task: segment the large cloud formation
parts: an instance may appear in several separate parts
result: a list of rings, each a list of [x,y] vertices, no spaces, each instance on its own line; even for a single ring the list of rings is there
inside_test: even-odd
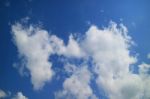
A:
[[[50,35],[47,31],[37,27],[32,26],[26,27],[18,23],[12,26],[12,31],[14,38],[14,40],[19,52],[19,54],[25,58],[27,62],[24,66],[29,70],[31,77],[31,81],[35,89],[39,89],[43,87],[46,82],[50,81],[55,71],[51,69],[53,63],[49,61],[49,57],[53,54],[62,55],[69,59],[72,57],[79,59],[84,59],[84,65],[78,66],[76,64],[72,64],[72,66],[65,68],[69,74],[68,68],[71,68],[71,74],[63,83],[63,89],[55,93],[56,98],[63,98],[68,99],[71,97],[74,99],[96,99],[97,97],[94,92],[95,89],[91,87],[92,81],[91,83],[91,78],[93,78],[99,88],[103,88],[103,89],[109,99],[150,99],[150,90],[148,89],[150,86],[149,81],[150,83],[150,78],[149,74],[150,66],[149,64],[143,63],[139,66],[139,73],[135,74],[130,70],[130,66],[137,62],[137,58],[133,55],[131,55],[131,47],[133,43],[132,38],[127,34],[128,30],[123,24],[118,25],[112,21],[108,27],[101,29],[95,26],[91,26],[85,34],[82,39],[78,38],[78,40],[74,39],[74,35],[70,35],[67,45],[65,45],[63,39],[58,38],[56,35]],[[87,61],[93,62],[91,67],[90,66]],[[90,71],[88,67],[92,68]],[[93,77],[94,74],[97,77]],[[100,92],[96,92],[97,94]]]
[[[14,38],[15,43],[18,49],[20,56],[21,56],[28,62],[26,63],[25,64],[26,68],[30,71],[31,79],[31,81],[35,90],[41,89],[47,81],[51,80],[52,76],[54,73],[51,68],[52,66],[52,64],[49,60],[50,55],[56,53],[59,55],[63,54],[64,55],[68,57],[74,56],[75,57],[80,57],[82,54],[79,47],[77,43],[73,38],[74,37],[70,36],[69,39],[68,45],[65,46],[63,40],[59,39],[57,36],[53,35],[49,35],[47,31],[37,27],[35,27],[31,25],[30,27],[26,27],[19,23],[16,23],[16,24],[12,26],[12,31]]]

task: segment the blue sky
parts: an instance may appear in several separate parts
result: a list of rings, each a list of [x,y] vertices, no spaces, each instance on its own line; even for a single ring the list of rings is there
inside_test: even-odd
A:
[[[144,85],[150,82],[149,72],[150,64],[149,66],[150,48],[150,27],[150,23],[149,19],[150,15],[149,11],[150,9],[150,0],[74,0],[4,0],[0,0],[0,18],[1,16],[0,25],[0,67],[0,99],[66,99],[70,99],[71,96],[74,99],[144,99],[150,99],[149,90]],[[112,76],[116,71],[119,71],[114,78],[103,79],[108,74],[112,72]],[[107,81],[114,80],[112,84],[104,85]],[[132,66],[132,74],[131,70],[127,72],[124,67],[129,68]],[[71,83],[75,81],[79,82],[78,85]],[[119,81],[118,75],[124,80]],[[129,90],[135,92],[129,95]],[[123,36],[123,33],[127,34],[128,37]],[[135,86],[131,85],[136,82],[138,82]],[[41,46],[47,46],[42,50]],[[39,65],[40,71],[36,70]],[[131,87],[131,89],[128,89],[124,86]],[[31,56],[35,53],[38,56]],[[23,41],[25,37],[28,41]],[[21,34],[26,36],[22,38]],[[95,41],[91,40],[93,36]],[[100,68],[100,70],[95,70],[96,68]],[[37,35],[37,39],[33,37]],[[19,71],[22,67],[23,71]],[[37,74],[41,78],[36,77]],[[128,38],[129,37],[133,38],[132,40]],[[124,28],[125,28],[129,31],[127,32]],[[133,42],[135,44],[129,44]],[[125,83],[129,80],[129,83]],[[35,83],[39,81],[39,84]],[[105,50],[108,52],[103,52]],[[113,84],[115,84],[114,89]],[[81,93],[76,93],[81,91]],[[121,37],[118,35],[121,34]]]

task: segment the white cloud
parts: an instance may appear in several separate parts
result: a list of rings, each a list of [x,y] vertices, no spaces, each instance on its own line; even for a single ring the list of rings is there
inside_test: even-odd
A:
[[[92,67],[94,68],[96,73],[98,76],[97,80],[96,80],[98,85],[103,87],[106,92],[108,92],[109,96],[112,97],[115,93],[115,96],[122,94],[118,88],[117,80],[119,83],[118,79],[124,79],[124,76],[128,74],[129,72],[129,66],[135,62],[136,60],[136,58],[131,56],[130,53],[129,49],[130,45],[128,44],[132,43],[132,41],[130,37],[125,33],[127,33],[127,29],[122,25],[118,29],[116,24],[112,22],[108,28],[100,29],[99,30],[96,26],[92,26],[86,33],[86,37],[84,41],[83,42],[84,49],[86,50],[87,54],[91,56],[93,59],[95,63],[96,64]],[[115,99],[115,98],[119,99],[119,98],[120,97],[111,98],[111,99]]]
[[[26,67],[30,72],[31,77],[31,81],[33,85],[34,89],[39,89],[43,87],[45,83],[46,82],[50,80],[53,74],[53,71],[51,69],[52,63],[48,61],[49,57],[49,56],[53,51],[50,45],[49,44],[49,36],[47,32],[48,31],[43,30],[39,28],[35,28],[32,26],[28,27],[30,28],[26,28],[26,27],[21,25],[21,24],[18,23],[12,26],[12,30],[15,42],[16,45],[21,56],[22,56],[26,59],[27,63],[26,62]]]
[[[93,58],[94,64],[93,63],[93,68],[98,77],[96,78],[96,82],[98,86],[102,87],[110,99],[149,99],[149,89],[145,87],[145,82],[148,86],[148,84],[146,83],[150,81],[148,77],[145,77],[148,79],[143,79],[143,77],[141,77],[141,74],[134,74],[129,70],[130,66],[136,62],[137,61],[136,57],[132,56],[130,53],[130,47],[133,43],[131,37],[127,35],[127,28],[121,24],[119,27],[116,23],[111,22],[111,23],[108,28],[100,29],[99,29],[95,26],[91,26],[89,30],[86,33],[85,39],[83,40],[82,45],[82,46],[84,50],[87,54],[88,55]],[[148,67],[147,65],[140,69],[141,72],[146,72]]]
[[[24,96],[22,92],[18,92],[12,99],[29,99],[25,96]]]
[[[67,77],[63,84],[63,88],[64,88],[63,90],[56,93],[56,99],[96,99],[98,98],[94,95],[93,91],[90,86],[91,74],[87,67],[88,66],[84,66],[77,68],[78,67],[74,67],[74,65],[67,65],[67,70],[68,72],[68,68],[72,68],[76,69],[74,70],[71,69],[73,73],[68,79]],[[70,73],[70,70],[69,71]]]
[[[143,64],[139,65],[139,71],[142,82],[143,88],[143,94],[142,99],[150,99],[150,64],[142,63]]]
[[[31,25],[30,27],[27,27],[19,23],[18,23],[12,26],[12,31],[14,38],[15,43],[18,49],[19,53],[26,61],[23,61],[22,65],[19,70],[20,70],[22,73],[25,66],[29,71],[31,76],[31,81],[33,85],[34,89],[38,90],[39,89],[43,87],[45,83],[51,80],[52,76],[54,73],[51,68],[52,67],[52,63],[48,61],[51,54],[56,53],[59,55],[63,55],[67,57],[79,57],[83,56],[83,54],[78,44],[74,39],[72,35],[69,36],[69,40],[67,45],[65,47],[63,40],[54,35],[49,35],[49,33],[45,30],[38,28],[40,27],[35,27]]]
[[[7,97],[7,93],[0,89],[0,99],[2,99],[6,97]]]
[[[63,40],[54,35],[53,34],[50,38],[51,42],[51,46],[52,45],[55,52],[56,53],[59,55],[63,55],[67,57],[74,57],[79,58],[85,55],[84,54],[84,53],[81,49],[78,42],[76,41],[72,35],[69,36],[69,40],[67,45],[65,45]]]
[[[149,68],[150,68],[149,64],[144,63],[139,66],[139,74],[134,74],[129,70],[130,66],[136,62],[137,60],[135,56],[131,55],[130,47],[132,46],[133,42],[131,38],[127,33],[128,31],[126,27],[122,24],[118,25],[112,21],[109,26],[105,28],[100,29],[95,26],[91,26],[84,36],[84,39],[80,39],[78,42],[71,34],[69,37],[68,43],[65,45],[63,40],[59,38],[55,35],[51,35],[45,30],[31,26],[28,28],[26,28],[20,24],[16,24],[12,26],[13,36],[14,34],[14,39],[20,55],[24,56],[27,62],[25,67],[30,71],[31,79],[33,85],[35,89],[39,89],[44,86],[45,82],[49,81],[54,73],[52,69],[51,70],[52,63],[48,60],[51,54],[63,55],[68,58],[73,58],[71,57],[80,58],[84,58],[86,62],[88,58],[92,58],[92,63],[93,61],[92,67],[94,71],[93,71],[97,76],[95,81],[98,87],[103,88],[110,99],[150,99],[150,90],[148,89],[150,86],[149,81],[150,83]],[[71,98],[80,99],[93,99],[98,98],[94,94],[91,86],[90,86],[92,74],[88,69],[89,64],[87,62],[86,66],[76,67],[76,64],[65,66],[66,72],[73,74],[63,82],[63,89],[56,93],[56,98],[60,99],[64,98],[67,99]]]

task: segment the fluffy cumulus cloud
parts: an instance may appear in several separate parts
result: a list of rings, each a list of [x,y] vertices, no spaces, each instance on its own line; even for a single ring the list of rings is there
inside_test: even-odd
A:
[[[78,68],[74,67],[74,65],[67,65],[67,71],[69,70],[69,73],[71,70],[72,74],[72,75],[64,81],[63,86],[64,89],[63,90],[56,93],[56,99],[97,99],[97,98],[94,94],[92,89],[89,84],[90,84],[91,76],[91,74],[88,69],[87,66],[85,66]],[[69,67],[70,69],[68,69]]]
[[[70,35],[69,38],[68,43],[69,44],[65,45],[63,40],[54,35],[51,35],[50,39],[52,48],[54,49],[54,53],[58,54],[59,55],[63,55],[70,58],[70,57],[74,57],[79,58],[84,56],[84,53],[80,47],[78,43],[74,38],[73,35]]]
[[[130,50],[131,45],[132,47],[133,42],[131,38],[127,33],[127,29],[124,25],[120,24],[118,27],[116,23],[111,22],[108,28],[100,29],[99,29],[95,26],[90,27],[90,29],[86,32],[86,36],[82,43],[85,50],[88,55],[93,58],[93,63],[94,61],[93,67],[94,71],[97,75],[96,82],[99,87],[102,87],[110,99],[148,99],[149,97],[149,90],[146,88],[145,83],[149,82],[149,75],[147,71],[149,70],[149,65],[144,64],[140,65],[140,67],[139,72],[143,72],[139,74],[135,74],[131,72],[129,68],[133,64],[137,61],[136,57],[132,56]],[[143,79],[142,74],[144,71],[144,78],[147,74],[146,79]]]
[[[130,66],[136,64],[137,58],[131,54],[131,47],[134,43],[131,37],[127,34],[128,30],[123,24],[118,25],[114,22],[110,22],[109,26],[105,28],[101,29],[95,26],[91,26],[85,34],[82,39],[79,38],[75,39],[73,35],[69,36],[68,44],[64,44],[63,39],[59,38],[55,35],[52,35],[45,30],[32,26],[26,27],[18,23],[12,26],[12,30],[14,38],[15,43],[18,49],[19,53],[26,61],[25,67],[29,70],[31,77],[31,81],[35,89],[39,89],[43,87],[45,83],[51,79],[55,71],[51,69],[53,63],[48,60],[52,54],[62,55],[69,59],[73,57],[79,59],[84,59],[84,65],[77,66],[79,64],[65,65],[64,67],[67,73],[72,74],[68,77],[67,77],[63,83],[63,89],[62,89],[55,93],[56,99],[63,99],[61,98],[68,99],[72,98],[75,99],[96,99],[97,97],[94,92],[95,89],[90,86],[92,84],[91,80],[92,78],[98,88],[102,88],[108,97],[110,99],[150,99],[150,89],[149,91],[150,83],[150,65],[145,63],[139,64],[139,73],[135,74],[130,70]],[[88,61],[92,62],[92,67],[91,65]],[[89,70],[89,67],[93,69]],[[97,75],[94,78],[93,75]],[[95,92],[98,94],[100,92]]]
[[[12,99],[29,99],[25,96],[24,96],[22,92],[18,92]]]
[[[135,77],[137,76],[131,74],[129,70],[129,66],[135,62],[136,62],[136,58],[130,55],[130,51],[129,48],[132,43],[131,37],[127,35],[127,30],[125,26],[121,25],[117,28],[117,24],[112,22],[111,22],[109,28],[99,29],[95,26],[92,26],[86,33],[86,37],[84,41],[83,40],[83,45],[88,55],[90,55],[93,59],[94,63],[93,67],[98,77],[96,78],[97,85],[103,87],[104,90],[108,93],[110,98],[113,99],[123,99],[125,93],[131,90],[133,90],[127,87],[132,86],[133,86],[134,89],[137,86],[133,84],[135,83],[134,82],[139,79]],[[130,99],[134,97],[131,97],[125,96],[126,98]],[[122,88],[124,91],[126,92],[122,92]],[[138,95],[138,94],[139,93],[135,94]]]
[[[127,33],[128,32],[126,27],[125,26],[121,24],[118,27],[116,23],[110,22],[110,24],[108,28],[100,29],[95,26],[91,26],[87,32],[86,31],[85,37],[79,44],[81,48],[88,57],[92,57],[93,64],[92,67],[94,70],[94,72],[97,76],[96,80],[97,86],[101,87],[103,89],[110,99],[139,99],[143,98],[145,99],[149,99],[149,94],[147,93],[150,93],[149,89],[145,88],[150,84],[148,84],[149,80],[149,65],[147,64],[141,64],[139,67],[139,74],[135,74],[130,71],[129,67],[137,61],[137,60],[135,56],[131,55],[130,47],[132,46],[133,42],[131,38]],[[67,80],[64,82],[64,86],[68,80]],[[71,77],[67,79],[69,79],[73,78]],[[74,88],[68,87],[72,89]],[[87,75],[86,72],[85,75]],[[66,89],[65,86],[64,89]]]
[[[49,44],[49,36],[47,32],[47,31],[39,29],[40,28],[35,28],[32,26],[28,27],[30,28],[25,28],[25,27],[18,23],[12,26],[12,30],[15,42],[19,52],[21,56],[25,58],[27,62],[25,65],[26,65],[26,67],[30,72],[31,77],[31,81],[34,87],[34,89],[40,89],[45,83],[46,82],[50,80],[53,74],[53,71],[51,69],[52,63],[48,61],[49,57],[49,56],[52,52],[53,51],[50,45]]]
[[[50,55],[56,53],[59,55],[63,55],[67,57],[81,57],[82,55],[81,51],[78,44],[73,38],[73,36],[71,36],[69,37],[69,41],[67,45],[64,44],[63,40],[54,35],[49,35],[49,33],[47,31],[37,27],[32,26],[27,27],[19,23],[15,23],[17,24],[12,25],[12,32],[14,40],[15,43],[18,49],[20,56],[22,56],[25,61],[25,67],[29,70],[31,77],[31,81],[33,85],[34,89],[38,90],[39,89],[43,87],[45,83],[51,80],[52,76],[54,73],[52,69],[51,70],[52,64],[49,60]],[[21,69],[22,72],[22,67],[20,67]],[[23,66],[24,68],[24,65]]]

